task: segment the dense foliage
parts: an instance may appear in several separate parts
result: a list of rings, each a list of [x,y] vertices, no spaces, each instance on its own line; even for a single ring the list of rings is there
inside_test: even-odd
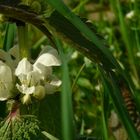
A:
[[[55,140],[60,139],[68,140],[79,139],[100,139],[107,140],[132,139],[139,139],[139,133],[140,121],[139,116],[140,108],[139,97],[140,87],[140,66],[139,62],[140,60],[139,17],[139,10],[140,2],[133,0],[109,0],[65,0],[65,5],[59,0],[16,0],[12,1],[6,0],[0,0],[0,48],[7,52],[15,46],[19,46],[21,58],[27,56],[33,66],[44,46],[51,46],[58,50],[62,64],[61,68],[55,67],[53,73],[59,77],[62,81],[61,88],[54,91],[54,95],[48,94],[44,97],[41,93],[37,98],[31,97],[31,103],[29,98],[22,100],[24,96],[18,93],[17,95],[1,102],[0,116],[2,120],[0,124],[0,139],[10,139],[14,140],[27,139],[45,139],[45,135],[49,139]],[[15,109],[21,111],[14,114],[14,119],[11,115],[14,107],[13,102],[10,109],[6,106],[11,98],[21,104]],[[45,82],[49,82],[54,78],[46,77],[49,79],[41,80],[39,86],[45,86]],[[6,63],[5,56],[0,51],[0,60]],[[17,60],[14,55],[11,60]],[[128,92],[129,96],[125,95],[124,92]],[[46,93],[51,89],[47,88]],[[17,88],[13,91],[17,93]]]

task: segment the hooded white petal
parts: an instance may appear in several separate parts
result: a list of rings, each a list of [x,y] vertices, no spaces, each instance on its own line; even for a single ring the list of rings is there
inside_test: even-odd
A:
[[[6,65],[6,64],[1,61],[0,62],[0,100],[5,100],[11,96],[11,94],[12,96],[11,91],[13,87],[12,73],[10,67]]]
[[[31,63],[26,59],[28,58],[23,58],[19,63],[15,71],[15,75],[18,76],[22,74],[26,74],[25,75],[29,73],[31,70],[32,72],[33,67]]]
[[[51,78],[52,80],[50,82],[51,85],[57,87],[59,87],[62,83],[63,82],[56,77],[57,76],[52,76]]]
[[[60,66],[61,64],[61,62],[60,62],[58,54],[56,50],[52,48],[53,49],[51,49],[47,52],[40,55],[39,57],[36,61],[34,65],[38,65],[36,64],[40,63],[45,66],[49,67],[50,66]]]

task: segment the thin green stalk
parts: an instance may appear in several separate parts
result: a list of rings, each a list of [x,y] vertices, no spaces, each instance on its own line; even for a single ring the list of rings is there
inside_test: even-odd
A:
[[[85,123],[83,119],[82,119],[80,131],[80,135],[84,135],[84,131]]]
[[[135,25],[135,32],[136,44],[138,51],[139,53],[140,51],[140,42],[139,35],[138,31],[139,33],[138,26],[138,21]],[[134,12],[136,15],[139,14],[138,11],[139,13],[138,4],[136,0],[134,3],[134,8],[131,10],[134,10]]]
[[[60,140],[57,138],[45,131],[42,131],[42,134],[46,136],[48,140],[48,138],[51,140]]]
[[[138,31],[136,28],[135,31],[136,44],[138,51],[139,53],[140,51],[140,42],[139,38]]]
[[[28,28],[26,24],[25,26],[23,25],[24,26],[20,25],[18,27],[17,25],[18,31],[18,38],[19,46],[20,54],[21,58],[26,57],[28,58],[29,56],[29,50],[30,48],[28,46]]]
[[[102,131],[104,140],[108,140],[108,135],[107,124],[106,120],[107,121],[105,117],[104,103],[104,98],[102,94],[102,102],[101,100],[102,104],[102,108],[101,112],[102,124],[103,127]],[[104,94],[105,94],[105,93],[104,92]],[[106,109],[106,111],[107,111],[107,110]]]
[[[72,86],[72,92],[74,88],[79,77],[82,71],[86,65],[85,62],[81,67],[78,73],[77,74]]]
[[[103,84],[104,90],[102,94],[101,95],[101,107],[102,105],[101,112],[102,124],[103,128],[102,131],[104,140],[108,140],[109,139],[108,132],[108,120],[109,106],[109,91],[105,80],[103,76],[102,69],[100,66],[99,69],[101,73],[101,77]]]
[[[63,52],[62,45],[58,39],[56,38],[55,37],[56,45],[58,48],[62,62],[62,83],[61,100],[61,107],[62,115],[61,113],[62,123],[62,140],[74,140],[75,138],[75,131],[74,118],[72,106],[72,94],[70,82],[68,67],[66,58]]]
[[[40,47],[40,45],[44,42],[46,42],[44,41],[48,38],[45,36],[41,37],[32,47],[34,49],[38,49],[36,48]]]
[[[74,9],[73,10],[74,13],[78,14],[80,12],[81,8],[82,7],[90,0],[84,0],[80,1],[80,4]]]
[[[127,26],[125,23],[123,13],[122,15],[122,10],[120,5],[120,1],[119,0],[115,0],[115,2],[114,2],[111,0],[110,0],[113,5],[116,4],[116,6],[119,18],[120,25],[122,33],[122,36],[124,40],[128,53],[128,57],[131,69],[132,69],[134,76],[139,84],[139,78],[135,63],[135,62],[132,49],[131,50],[132,46],[131,48],[131,42],[130,42],[131,40],[128,35]]]

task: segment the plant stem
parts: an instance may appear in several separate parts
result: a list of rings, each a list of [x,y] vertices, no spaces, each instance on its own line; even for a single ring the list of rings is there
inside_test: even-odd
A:
[[[77,74],[75,79],[72,85],[72,92],[74,88],[79,77],[83,69],[85,68],[86,64],[84,63],[81,67]]]
[[[26,57],[28,58],[29,56],[29,52],[28,48],[29,50],[28,45],[28,29],[27,25],[23,26],[19,25],[21,26],[17,26],[18,28],[18,36],[19,46],[20,54],[21,58]]]
[[[112,4],[116,4],[116,9],[117,7],[116,11],[117,10],[116,12],[118,12],[118,14],[120,25],[121,30],[122,34],[122,36],[124,40],[125,45],[128,52],[128,57],[130,66],[133,72],[135,78],[138,84],[139,82],[139,78],[135,63],[135,62],[132,49],[131,44],[130,40],[131,42],[131,40],[128,35],[128,29],[126,24],[125,23],[124,18],[123,16],[121,7],[120,2],[121,1],[117,0],[116,1],[115,3],[113,2]]]
[[[76,136],[75,131],[75,127],[74,118],[72,102],[72,93],[71,89],[69,73],[68,66],[66,59],[66,57],[63,51],[61,42],[60,41],[58,38],[55,38],[56,45],[58,48],[60,55],[62,63],[62,83],[61,100],[61,110],[62,126],[62,140],[74,140]]]

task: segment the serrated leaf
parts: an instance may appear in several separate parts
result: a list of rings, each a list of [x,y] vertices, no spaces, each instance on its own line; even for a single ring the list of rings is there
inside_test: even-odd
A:
[[[38,140],[36,139],[44,140],[44,137],[43,139],[42,134],[39,126],[39,122],[35,116],[31,115],[28,115],[24,116],[20,116],[12,118],[9,117],[5,120],[0,122],[0,139],[3,140],[33,140],[31,139]]]

